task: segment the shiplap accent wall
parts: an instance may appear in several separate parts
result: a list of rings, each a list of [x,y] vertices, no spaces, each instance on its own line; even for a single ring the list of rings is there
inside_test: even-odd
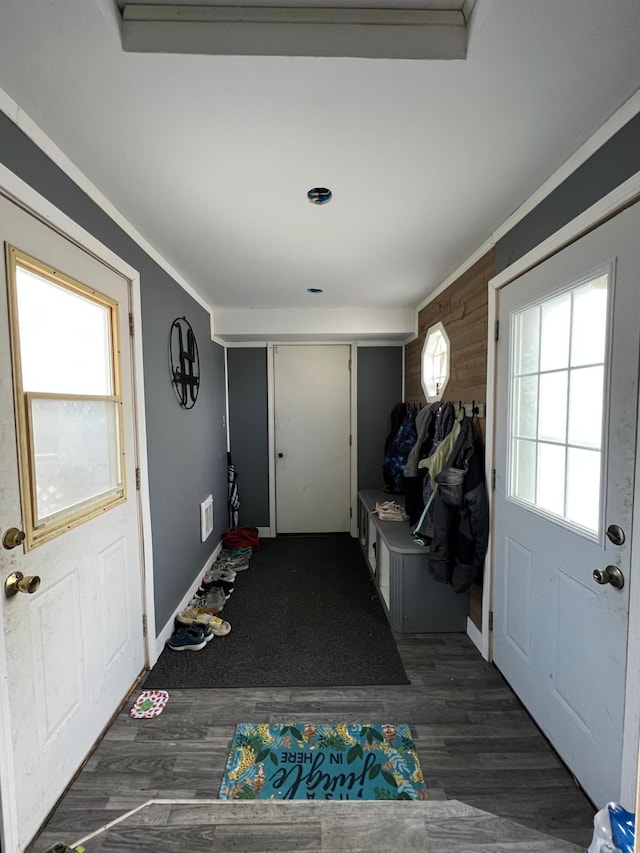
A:
[[[488,282],[496,273],[495,250],[491,249],[445,290],[419,311],[418,328],[418,338],[405,347],[405,402],[410,403],[426,403],[420,377],[421,354],[427,330],[437,322],[442,322],[450,339],[451,372],[443,398],[457,406],[458,401],[486,403],[488,296]],[[478,629],[482,628],[482,588],[477,584],[473,585],[470,601],[470,617]],[[479,418],[477,422],[481,432],[485,435],[485,418]]]
[[[418,338],[405,347],[405,398],[407,403],[425,403],[426,399],[421,386],[420,373],[421,354],[427,330],[437,322],[442,322],[450,339],[451,347],[451,373],[443,398],[457,404],[459,400],[485,403],[486,391],[488,295],[488,280],[495,275],[495,253],[492,248],[465,273],[419,312],[418,327]]]

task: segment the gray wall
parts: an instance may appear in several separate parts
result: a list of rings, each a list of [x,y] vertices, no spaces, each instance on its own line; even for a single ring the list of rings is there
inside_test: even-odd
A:
[[[500,272],[640,170],[640,114],[634,117],[509,232],[496,244],[496,272]]]
[[[267,347],[249,348],[232,348],[227,350],[229,393],[230,444],[233,462],[238,472],[238,489],[240,501],[239,519],[242,526],[269,527],[268,403],[267,390]]]
[[[234,348],[227,351],[229,381],[230,441],[233,461],[239,471],[240,524],[259,526],[269,526],[268,461],[267,420],[268,416],[266,348]],[[402,346],[359,347],[357,353],[357,415],[358,421],[357,444],[358,488],[383,488],[382,466],[385,440],[390,427],[390,414],[394,405],[402,400]]]
[[[149,477],[156,596],[155,611],[158,632],[162,628],[206,561],[227,525],[226,498],[226,442],[223,418],[225,411],[224,348],[210,341],[209,314],[197,303],[6,117],[0,113],[0,161],[139,272],[141,277],[142,327]],[[170,384],[168,365],[168,340],[170,325],[176,316],[185,316],[193,326],[198,343],[201,363],[201,387],[195,407],[188,411],[181,409]],[[199,541],[199,503],[209,492],[214,496],[214,533],[204,544]]]
[[[357,404],[358,436],[357,455],[358,489],[371,488],[383,488],[384,484],[382,469],[384,457],[384,443],[390,428],[390,414],[394,406],[402,400],[402,347],[388,347],[359,347],[357,351]]]

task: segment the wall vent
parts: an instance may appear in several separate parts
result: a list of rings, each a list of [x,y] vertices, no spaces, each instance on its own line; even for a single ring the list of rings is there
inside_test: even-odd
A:
[[[210,493],[200,504],[201,536],[201,541],[204,542],[211,534],[213,530],[213,498]]]

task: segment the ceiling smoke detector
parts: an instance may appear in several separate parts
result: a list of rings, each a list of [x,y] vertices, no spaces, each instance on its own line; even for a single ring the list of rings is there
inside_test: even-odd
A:
[[[328,203],[332,198],[332,190],[322,187],[316,187],[311,189],[307,193],[307,199],[313,204],[320,205]]]

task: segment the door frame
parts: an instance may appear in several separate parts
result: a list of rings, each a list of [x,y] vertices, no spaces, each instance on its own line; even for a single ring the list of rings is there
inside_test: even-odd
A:
[[[133,369],[132,379],[136,466],[140,471],[140,489],[136,491],[139,535],[139,566],[142,589],[143,612],[141,616],[146,629],[144,640],[145,666],[152,666],[158,656],[155,639],[154,585],[146,433],[141,315],[140,274],[112,251],[6,167],[0,163],[0,193],[7,198],[118,273],[129,281],[129,312],[133,315],[134,330],[131,353]],[[11,732],[4,726],[0,726],[0,837],[4,836],[8,845],[15,847],[17,835],[14,812],[9,803],[15,801]],[[3,611],[0,607],[0,719],[9,719],[9,693],[6,682],[4,627]]]
[[[486,481],[491,483],[496,454],[495,448],[497,391],[496,382],[497,358],[495,333],[499,310],[500,291],[516,279],[600,225],[632,203],[640,203],[640,171],[622,184],[493,278],[488,283],[487,382],[486,415]],[[621,799],[627,808],[635,809],[636,796],[640,791],[640,762],[638,758],[640,739],[640,537],[640,440],[640,430],[636,430],[635,486],[631,536],[638,544],[630,551],[630,576],[638,578],[630,586],[623,738],[623,753]],[[483,593],[481,651],[484,658],[490,662],[493,658],[490,612],[493,608],[495,511],[493,493],[489,489],[490,517],[489,544]],[[636,422],[640,425],[640,399]]]
[[[357,537],[357,344],[351,341],[335,340],[288,340],[284,341],[267,341],[267,388],[269,487],[269,527],[260,530],[260,535],[264,535],[272,538],[276,536],[275,441],[275,371],[274,346],[350,346],[350,419],[352,439],[350,449],[350,506],[351,510],[350,533],[352,537]]]

